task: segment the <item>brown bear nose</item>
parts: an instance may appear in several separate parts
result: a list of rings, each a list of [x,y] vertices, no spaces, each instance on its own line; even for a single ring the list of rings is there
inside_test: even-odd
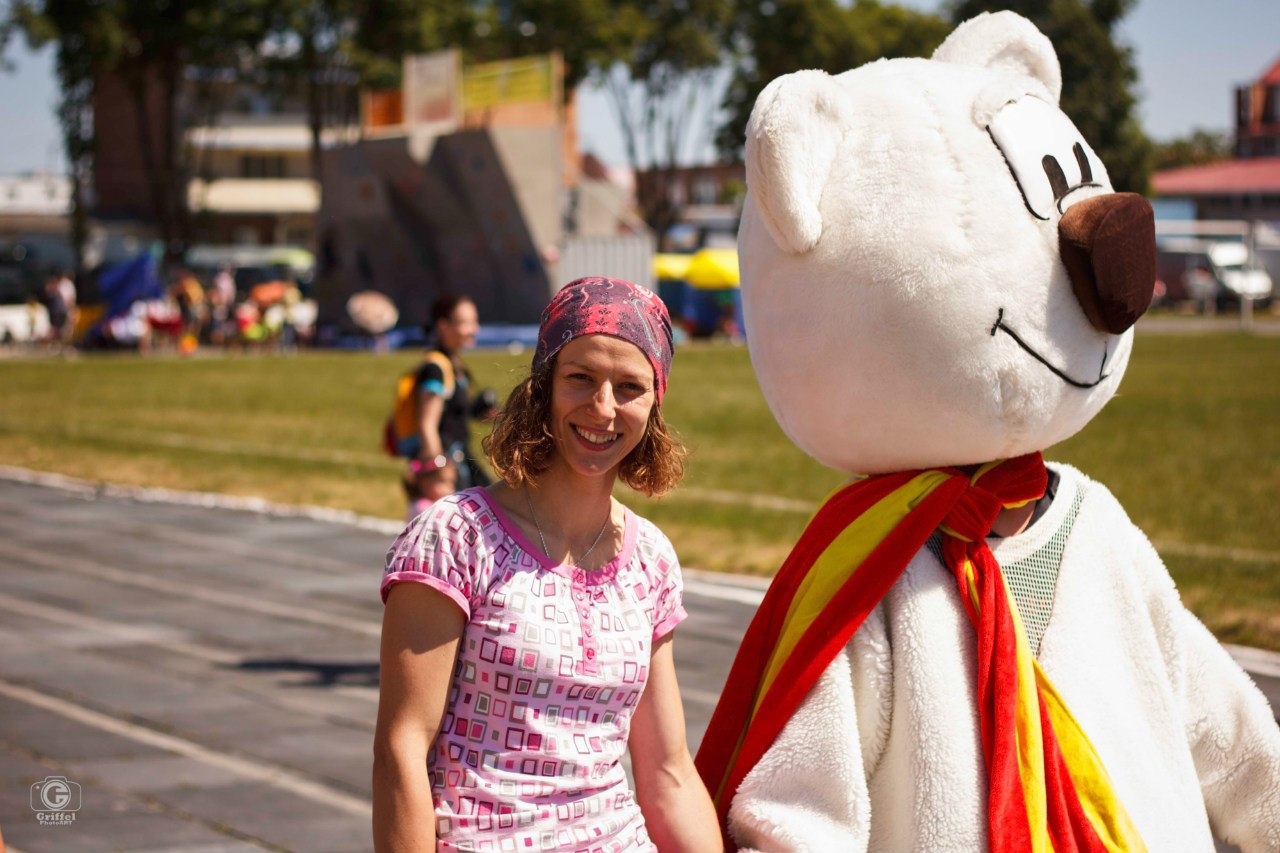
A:
[[[1144,197],[1134,193],[1112,193],[1083,200],[1068,208],[1060,221],[1059,232],[1060,253],[1069,275],[1075,295],[1091,323],[1101,331],[1119,334],[1130,328],[1147,309],[1153,297],[1156,274],[1156,250],[1153,209]]]

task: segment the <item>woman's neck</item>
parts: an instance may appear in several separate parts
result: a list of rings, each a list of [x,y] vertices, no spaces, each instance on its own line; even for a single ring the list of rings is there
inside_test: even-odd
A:
[[[593,537],[612,503],[611,496],[616,474],[612,472],[601,476],[583,477],[565,466],[553,462],[552,466],[539,477],[531,495],[544,529],[554,526],[574,542],[579,542],[589,532]]]

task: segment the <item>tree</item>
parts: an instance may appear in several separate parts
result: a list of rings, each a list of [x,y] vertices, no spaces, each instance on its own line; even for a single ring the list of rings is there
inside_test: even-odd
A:
[[[80,3],[46,3],[44,10],[21,2],[11,8],[10,16],[0,25],[0,44],[6,43],[12,32],[22,31],[30,47],[39,48],[52,41],[57,41],[55,64],[60,93],[57,112],[71,185],[70,234],[75,280],[84,281],[88,212],[88,191],[92,176],[92,155],[93,145],[92,110],[95,65],[103,54],[110,52],[113,39],[112,29],[97,18],[93,10]],[[65,31],[69,24],[77,20],[87,25],[74,31]]]
[[[615,22],[633,19],[614,31],[620,37],[613,64],[602,57],[596,61],[596,77],[604,83],[620,127],[630,166],[637,175],[637,192],[642,218],[656,234],[662,235],[678,220],[680,211],[672,199],[671,186],[681,161],[681,152],[699,141],[698,132],[709,130],[715,114],[716,79],[725,56],[722,46],[730,19],[730,4],[721,0],[666,1],[632,5]]]
[[[859,0],[849,7],[832,0],[767,0],[763,2],[739,4],[731,35],[734,50],[733,75],[723,102],[726,117],[717,134],[717,146],[724,156],[738,160],[742,155],[745,127],[759,92],[775,78],[802,69],[821,69],[835,74],[880,58],[929,55],[951,28],[938,16],[867,0]]]
[[[23,31],[33,48],[57,41],[61,99],[58,112],[62,123],[64,146],[73,177],[73,242],[78,240],[77,253],[81,252],[84,233],[83,192],[93,148],[92,105],[94,92],[103,75],[117,75],[127,89],[133,109],[138,148],[145,167],[152,212],[169,259],[180,257],[192,233],[185,199],[190,167],[185,139],[189,116],[183,111],[182,88],[189,67],[233,67],[238,56],[261,40],[261,7],[268,0],[188,0],[160,3],[149,0],[118,0],[108,3],[85,0],[20,0],[11,7],[9,22]]]
[[[1232,142],[1228,134],[1196,128],[1190,135],[1154,144],[1154,166],[1157,171],[1187,166],[1201,165],[1231,159],[1233,152]]]
[[[1062,70],[1063,82],[1061,106],[1101,158],[1117,190],[1146,193],[1153,162],[1153,148],[1135,116],[1137,75],[1131,48],[1117,41],[1114,28],[1133,6],[1133,0],[960,0],[951,7],[951,17],[956,24],[985,11],[1009,9],[1031,20],[1054,44]]]
[[[621,131],[629,165],[638,174],[641,215],[654,231],[662,234],[678,216],[666,189],[685,149],[714,121],[715,78],[726,58],[724,46],[733,7],[733,0],[507,0],[472,4],[471,33],[459,40],[468,58],[479,61],[558,51],[564,58],[566,95],[588,77],[605,89]]]

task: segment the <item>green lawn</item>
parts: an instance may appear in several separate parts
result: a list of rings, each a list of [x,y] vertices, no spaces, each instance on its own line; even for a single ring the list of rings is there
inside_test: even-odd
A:
[[[0,462],[96,480],[264,497],[277,502],[317,504],[394,518],[403,514],[396,464],[378,449],[394,377],[416,361],[412,353],[391,355],[315,353],[292,358],[246,357],[144,360],[132,356],[0,361]],[[1280,492],[1280,338],[1225,335],[1142,335],[1120,394],[1082,434],[1045,454],[1073,464],[1108,485],[1162,551],[1188,602],[1224,640],[1280,649],[1280,529],[1273,517]],[[779,432],[757,388],[745,349],[722,346],[687,346],[676,360],[666,415],[692,449],[689,475],[681,488],[660,502],[621,496],[668,531],[687,565],[768,575],[781,562],[814,505],[843,478],[798,452]],[[468,358],[479,381],[505,392],[527,366],[528,357],[486,352]]]

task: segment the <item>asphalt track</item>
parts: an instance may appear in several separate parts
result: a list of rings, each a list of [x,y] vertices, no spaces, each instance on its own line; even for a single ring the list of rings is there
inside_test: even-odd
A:
[[[54,487],[0,479],[0,825],[11,850],[21,853],[245,853],[264,850],[345,853],[369,851],[370,746],[377,698],[380,562],[396,526],[325,513],[295,514],[227,509],[201,497],[106,493],[74,482]],[[679,628],[676,654],[692,745],[699,743],[737,645],[763,591],[760,582],[689,572],[685,596],[690,618]],[[1273,703],[1280,708],[1280,656],[1235,649]],[[54,826],[42,823],[32,799],[62,793],[71,799]]]

